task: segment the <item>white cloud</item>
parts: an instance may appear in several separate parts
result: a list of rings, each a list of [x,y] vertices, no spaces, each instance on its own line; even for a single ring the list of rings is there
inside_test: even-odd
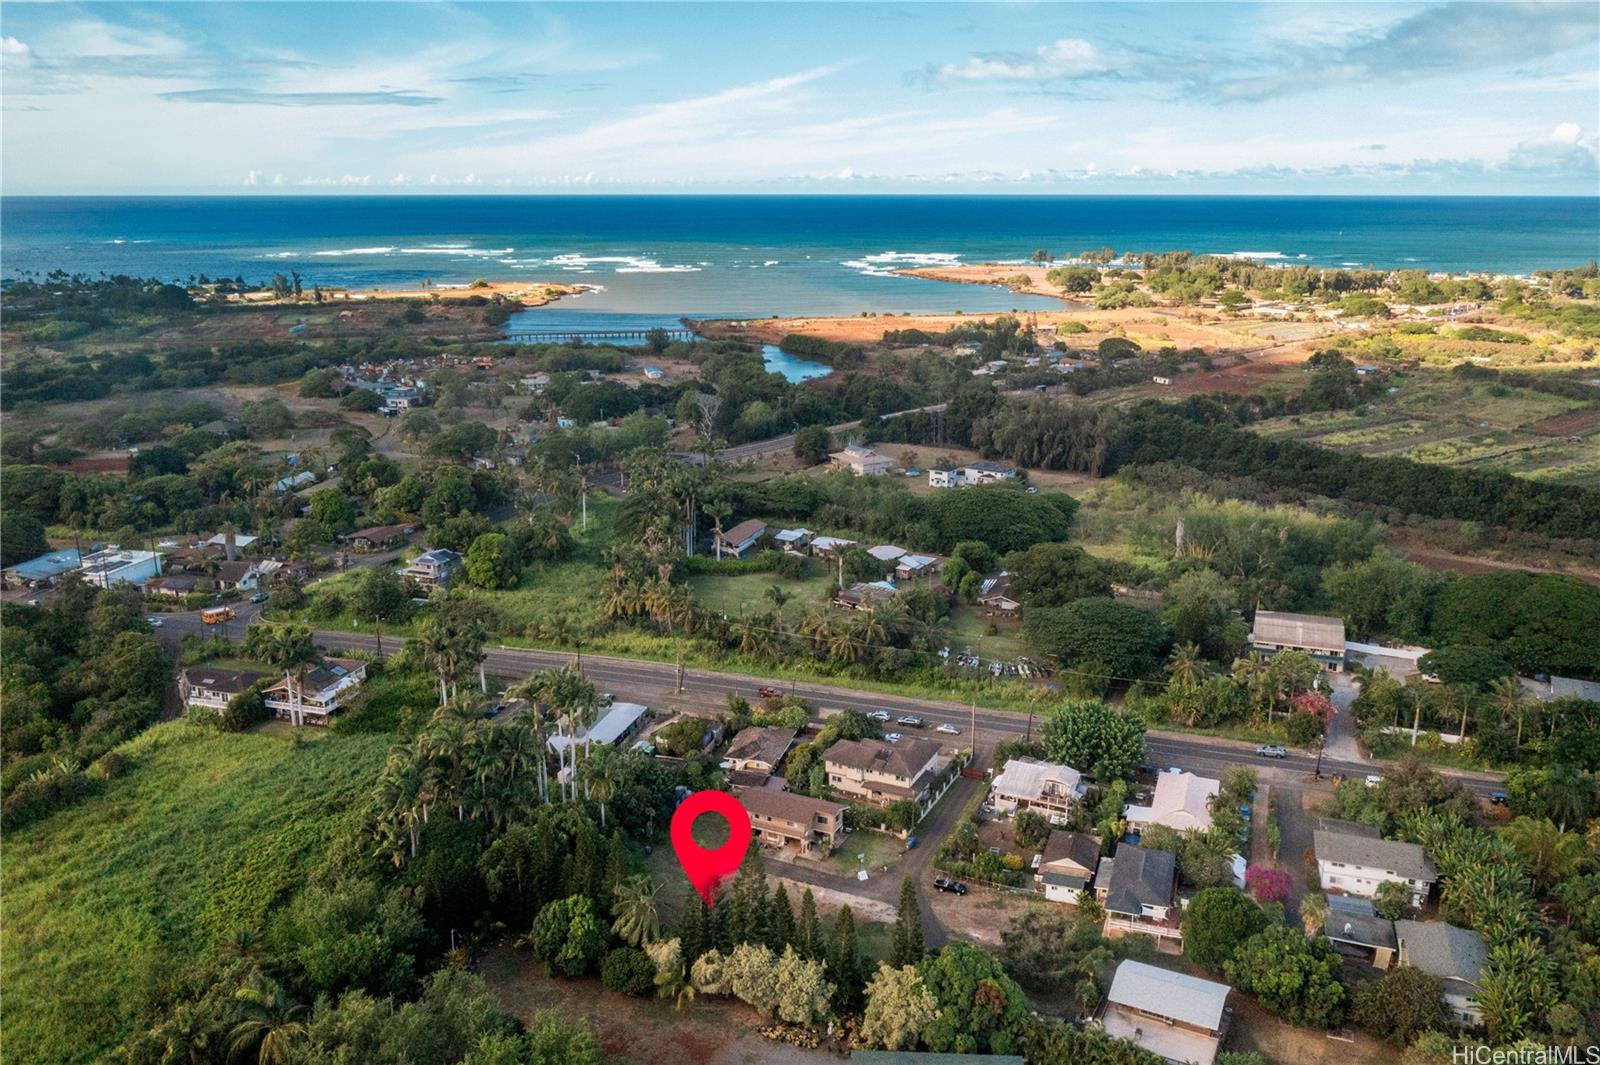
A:
[[[963,82],[1006,81],[1017,82],[1042,82],[1067,79],[1108,71],[1108,66],[1097,47],[1089,41],[1077,38],[1061,38],[1051,43],[1040,46],[1031,53],[1011,52],[980,53],[960,63],[949,63],[938,68],[937,76],[940,80]]]

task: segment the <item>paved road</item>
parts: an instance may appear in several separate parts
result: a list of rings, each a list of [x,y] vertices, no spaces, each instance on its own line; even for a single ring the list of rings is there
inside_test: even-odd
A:
[[[790,433],[718,450],[716,454],[717,461],[734,462],[753,458],[766,454],[792,451],[794,442],[794,433]],[[829,432],[835,434],[859,427],[860,421],[854,420],[828,426]],[[897,412],[893,416],[918,412],[931,412],[944,409],[946,404],[941,403]]]
[[[922,716],[926,735],[946,739],[933,730],[945,723],[961,731],[946,738],[986,752],[998,741],[1028,735],[1028,717],[1024,713],[971,707],[952,702],[810,683],[791,683],[786,690],[825,711],[847,708]],[[675,664],[569,652],[552,652],[500,646],[487,649],[486,671],[497,676],[520,679],[540,670],[567,665],[580,658],[584,674],[602,690],[648,700],[675,690]],[[1294,750],[1283,760],[1257,758],[1252,743],[1156,730],[1146,735],[1150,762],[1161,768],[1172,766],[1217,777],[1234,765],[1250,765],[1263,775],[1283,780],[1305,780],[1315,772],[1315,756]],[[693,669],[685,671],[684,694],[710,696],[719,702],[729,694],[752,695],[757,687],[772,683],[767,677]],[[379,640],[374,634],[317,630],[316,642],[327,650],[377,650]],[[1321,772],[1358,778],[1385,769],[1382,763],[1323,757]],[[1501,785],[1502,775],[1441,770],[1484,797]],[[165,628],[174,637],[200,628],[197,615],[173,615]],[[399,651],[405,640],[388,635],[381,640],[385,655]],[[226,635],[242,640],[243,628],[236,620]],[[1036,720],[1031,734],[1039,734]]]

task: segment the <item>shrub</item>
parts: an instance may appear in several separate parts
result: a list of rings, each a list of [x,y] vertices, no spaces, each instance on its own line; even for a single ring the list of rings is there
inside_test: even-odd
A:
[[[1013,835],[1018,846],[1029,849],[1039,849],[1044,846],[1050,833],[1050,825],[1042,815],[1030,810],[1026,810],[1017,813],[1014,820]]]
[[[608,989],[631,996],[640,996],[650,991],[654,985],[655,967],[644,951],[629,946],[609,951],[602,960],[601,971],[602,982]]]

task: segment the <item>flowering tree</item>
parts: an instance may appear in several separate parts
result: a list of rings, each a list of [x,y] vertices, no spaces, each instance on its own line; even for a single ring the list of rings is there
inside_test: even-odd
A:
[[[1255,864],[1246,870],[1246,885],[1252,896],[1260,903],[1284,902],[1288,897],[1291,884],[1291,877],[1286,871]]]

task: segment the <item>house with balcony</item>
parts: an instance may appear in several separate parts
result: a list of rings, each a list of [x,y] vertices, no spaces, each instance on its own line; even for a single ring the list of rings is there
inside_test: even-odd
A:
[[[358,691],[366,676],[367,663],[359,660],[327,657],[321,664],[307,667],[280,679],[265,691],[266,707],[280,718],[288,720],[294,725],[325,725]]]
[[[1406,885],[1409,906],[1420,907],[1425,903],[1437,878],[1435,867],[1419,844],[1323,830],[1312,833],[1321,889],[1369,898],[1375,898],[1378,886],[1386,881],[1396,881]]]
[[[1213,1065],[1226,1034],[1230,1015],[1226,1002],[1231,990],[1229,986],[1131,959],[1119,963],[1100,1018],[1101,1026],[1113,1037],[1130,1041],[1172,1063]]]
[[[742,558],[756,546],[767,534],[768,528],[764,522],[754,518],[743,521],[715,536],[715,546],[719,558],[731,555],[737,558]]]
[[[997,813],[1010,813],[1019,810],[1031,810],[1051,819],[1065,819],[1073,803],[1081,797],[1084,791],[1081,774],[1070,766],[1046,762],[1029,757],[1009,759],[991,785],[989,799]]]
[[[873,739],[840,740],[824,752],[823,759],[829,785],[851,800],[879,808],[907,798],[923,805],[928,802],[932,785],[948,762],[942,755],[940,744],[931,740],[907,738],[895,744]]]
[[[1181,944],[1180,910],[1177,898],[1176,856],[1170,852],[1119,842],[1113,855],[1100,859],[1094,881],[1096,896],[1106,913],[1103,931],[1106,938],[1117,938],[1132,933],[1151,935],[1157,939]]]
[[[226,710],[232,700],[259,682],[270,678],[271,674],[248,671],[214,669],[203,664],[182,670],[179,675],[179,691],[183,704],[189,708],[204,708],[220,713]]]
[[[431,550],[418,556],[400,571],[400,576],[423,590],[446,587],[461,569],[463,564],[461,556],[453,551],[441,548]]]
[[[844,837],[844,813],[847,807],[842,804],[763,787],[740,788],[736,795],[750,816],[753,835],[763,844],[776,847],[794,846],[801,857],[825,857],[833,851]]]

